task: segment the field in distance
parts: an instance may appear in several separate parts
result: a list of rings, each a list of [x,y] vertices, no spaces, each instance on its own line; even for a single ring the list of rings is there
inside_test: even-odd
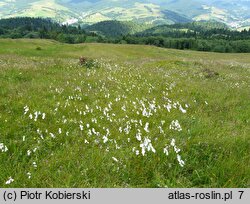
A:
[[[164,49],[150,46],[99,44],[88,44],[70,45],[47,40],[18,40],[0,39],[0,187],[172,187],[250,187],[250,58],[250,54],[224,54]],[[78,61],[83,55],[82,66]]]

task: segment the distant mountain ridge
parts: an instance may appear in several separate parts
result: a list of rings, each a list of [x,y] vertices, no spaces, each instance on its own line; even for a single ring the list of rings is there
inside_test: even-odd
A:
[[[158,25],[162,24],[185,23],[193,21],[213,20],[224,23],[234,28],[246,27],[250,26],[250,0],[134,0],[57,0],[0,0],[0,18],[5,18],[25,16],[32,17],[46,17],[51,18],[61,23],[68,24],[94,24],[103,21],[117,20],[120,21],[132,21],[138,23],[151,24]]]

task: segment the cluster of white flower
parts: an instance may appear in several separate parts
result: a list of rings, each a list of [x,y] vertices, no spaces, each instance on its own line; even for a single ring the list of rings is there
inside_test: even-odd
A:
[[[180,154],[179,154],[181,150],[176,146],[176,142],[175,139],[172,139],[170,145],[165,145],[167,146],[163,149],[164,155],[165,153],[168,157],[170,149],[172,146],[173,148],[173,149],[177,156],[177,160],[180,166],[183,167],[184,167],[185,163],[181,158]]]
[[[37,164],[38,163],[34,162],[32,163],[34,168],[37,168]]]
[[[3,152],[7,152],[8,150],[7,146],[2,143],[0,143],[0,151]]]
[[[156,153],[156,151],[152,145],[151,140],[150,139],[146,137],[144,140],[144,142],[140,144],[141,150],[142,155],[144,156],[147,150],[149,152],[152,151],[154,153]]]
[[[31,173],[29,172],[27,172],[28,179],[31,179]]]
[[[26,105],[24,108],[24,114],[26,115],[29,111],[29,107]]]
[[[113,154],[117,150],[132,146],[132,152],[138,156],[146,156],[150,153],[161,152],[154,148],[153,144],[157,147],[162,140],[167,140],[168,130],[183,131],[178,120],[173,120],[168,128],[165,124],[167,119],[166,112],[170,118],[173,111],[179,111],[186,115],[189,105],[172,100],[170,96],[176,84],[175,83],[167,84],[167,88],[163,90],[160,97],[152,97],[141,96],[131,97],[133,93],[142,91],[149,94],[156,90],[160,83],[151,84],[139,74],[133,76],[129,71],[120,78],[114,75],[119,71],[118,67],[114,70],[110,64],[105,64],[107,71],[107,77],[103,80],[97,80],[93,81],[88,79],[98,74],[97,69],[89,70],[85,73],[79,72],[79,76],[89,76],[85,79],[79,81],[75,78],[67,81],[65,87],[54,87],[52,82],[50,88],[51,93],[54,93],[55,105],[50,109],[45,109],[48,116],[40,111],[33,111],[26,105],[24,108],[24,114],[28,118],[28,122],[35,122],[39,119],[43,119],[43,124],[37,128],[38,137],[34,139],[39,143],[34,145],[27,150],[27,156],[33,159],[36,149],[42,151],[40,144],[48,141],[53,143],[64,137],[69,137],[72,135],[79,135],[83,140],[82,144],[92,148],[97,147]],[[165,155],[169,155],[172,149],[177,155],[177,159],[181,167],[186,163],[181,158],[179,154],[180,150],[175,144],[175,140],[172,140],[170,144],[163,149]],[[90,96],[97,99],[89,103],[84,100]],[[119,164],[122,163],[116,157],[112,157],[112,160]],[[7,150],[7,147],[0,143],[0,150]],[[31,166],[37,170],[38,166],[34,161]],[[50,124],[46,127],[47,118],[51,119]],[[30,180],[32,175],[29,171],[27,175]],[[141,83],[134,84],[135,80],[140,80]],[[154,135],[155,129],[159,131],[158,135]],[[111,87],[109,83],[117,85]],[[128,77],[134,80],[128,80]],[[25,141],[25,135],[22,140]],[[40,124],[36,123],[37,127]]]
[[[36,111],[32,114],[31,112],[29,115],[30,120],[34,119],[35,123],[37,121],[39,116],[41,115],[42,120],[45,120],[46,114],[41,112],[42,111]],[[24,115],[26,115],[30,110],[30,108],[26,105],[24,108]]]
[[[4,183],[7,185],[12,184],[10,183],[14,182],[14,179],[12,177],[8,177],[10,178]]]
[[[183,131],[182,130],[181,126],[178,120],[173,120],[175,121],[172,121],[169,127],[170,130],[175,130],[181,132],[179,131]]]

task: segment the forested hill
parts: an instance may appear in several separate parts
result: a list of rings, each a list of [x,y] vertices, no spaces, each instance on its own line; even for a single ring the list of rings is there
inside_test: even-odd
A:
[[[0,19],[0,27],[3,29],[20,29],[32,31],[38,31],[43,28],[45,28],[48,30],[55,30],[60,29],[60,25],[58,23],[54,22],[52,22],[52,20],[48,18],[35,18],[26,17],[22,17],[18,18]]]
[[[249,36],[249,31],[245,30],[241,32],[231,29],[225,24],[214,21],[205,21],[185,23],[181,23],[169,25],[160,25],[156,26],[144,24],[140,24],[132,22],[127,21],[123,22],[119,21],[103,21],[86,27],[85,30],[89,32],[93,32],[107,38],[118,38],[122,36],[126,36],[129,35],[139,37],[145,37],[156,36],[176,38],[182,38],[182,37],[186,38],[219,39],[249,39],[250,35]]]
[[[0,37],[5,38],[36,38],[53,39],[61,42],[72,43],[81,43],[85,42],[88,37],[96,39],[99,37],[93,33],[88,33],[79,26],[77,27],[71,26],[61,25],[49,19],[40,18],[20,17],[21,18],[0,19]]]
[[[235,30],[231,30],[224,24],[212,21],[208,22],[197,22],[167,25],[162,25],[154,27],[148,25],[131,22],[107,21],[102,22],[83,28],[80,26],[69,26],[59,24],[48,19],[23,17],[25,18],[18,18],[4,19],[0,20],[0,38],[36,38],[53,39],[61,42],[68,43],[100,42],[105,43],[114,43],[119,44],[123,43],[132,44],[140,44],[153,45],[166,48],[187,49],[203,51],[226,52],[250,52],[250,30],[244,30],[240,32]]]
[[[250,30],[244,30],[240,32],[236,30],[232,30],[225,24],[214,21],[206,21],[167,25],[161,25],[148,28],[142,24],[139,28],[137,24],[130,24],[127,22],[109,21],[105,21],[93,25],[86,28],[87,30],[106,36],[102,38],[102,42],[115,43],[142,44],[153,45],[161,47],[179,49],[188,49],[202,51],[225,52],[250,52]],[[135,32],[139,30],[142,31]]]
[[[86,31],[94,32],[98,34],[102,35],[106,37],[113,37],[122,36],[130,34],[135,34],[146,30],[152,27],[152,25],[142,24],[137,23],[130,21],[104,21],[92,25],[85,28]]]
[[[178,38],[189,38],[210,39],[220,39],[237,40],[241,40],[250,39],[250,30],[245,30],[241,31],[233,30],[228,27],[224,24],[212,21],[207,21],[209,22],[196,22],[180,24],[166,25],[162,25],[153,27],[149,29],[143,31],[136,34],[136,36],[140,37],[157,36],[165,37]]]
[[[189,33],[187,32],[198,33],[213,32],[216,30],[220,30],[231,31],[229,27],[225,24],[219,22],[213,21],[200,21],[200,22],[180,23],[173,24],[169,25],[160,25],[150,28],[136,34],[143,35],[165,35],[170,33],[168,32],[172,32]]]

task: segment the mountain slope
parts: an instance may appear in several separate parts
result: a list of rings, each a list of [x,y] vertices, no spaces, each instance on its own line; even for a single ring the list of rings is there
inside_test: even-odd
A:
[[[225,25],[225,24],[212,21],[207,21],[205,22],[196,22],[179,24],[169,25],[161,25],[150,28],[139,33],[138,34],[138,35],[147,36],[158,36],[165,35],[172,32],[198,32],[202,31],[205,32],[209,30],[216,29],[228,29],[227,25]]]
[[[250,0],[167,0],[88,0],[17,0],[2,0],[0,3],[0,18],[6,18],[19,16],[42,17],[50,17],[62,23],[63,22],[67,24],[77,23],[86,24],[92,24],[108,20],[133,21],[141,23],[154,24],[162,24],[185,23],[193,20],[197,21],[202,20],[215,20],[226,24],[236,28],[248,26],[250,25]]]
[[[133,34],[144,31],[150,27],[151,26],[143,24],[139,24],[129,21],[103,21],[89,26],[85,28],[85,30],[91,32],[95,32],[101,35],[103,35],[107,37],[113,37],[130,34]]]
[[[59,21],[62,21],[66,19],[74,17],[78,17],[78,15],[74,14],[74,12],[67,7],[63,6],[60,2],[58,2],[55,0],[32,0],[28,1],[24,0],[17,0],[19,1],[13,0],[3,0],[3,1],[0,5],[0,18],[21,17],[47,17],[55,19]]]

